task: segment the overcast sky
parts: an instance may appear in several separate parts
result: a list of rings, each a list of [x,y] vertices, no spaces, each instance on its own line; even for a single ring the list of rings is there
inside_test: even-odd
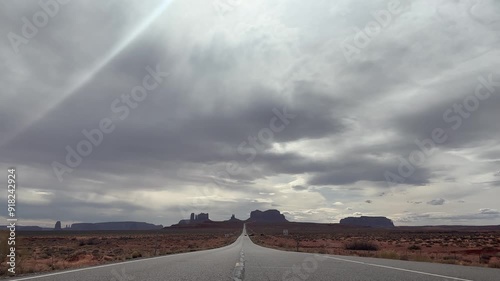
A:
[[[380,215],[393,219],[397,225],[458,224],[500,224],[500,70],[500,3],[494,0],[428,1],[333,1],[265,0],[99,1],[0,1],[0,168],[6,176],[8,167],[17,167],[18,179],[17,195],[19,224],[52,226],[58,219],[65,223],[133,220],[170,225],[194,212],[209,212],[212,219],[247,218],[253,209],[279,209],[292,221],[336,222],[345,216]],[[7,204],[7,191],[0,193],[1,205]]]

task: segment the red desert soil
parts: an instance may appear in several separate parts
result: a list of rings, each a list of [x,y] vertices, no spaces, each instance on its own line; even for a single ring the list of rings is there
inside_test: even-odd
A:
[[[393,229],[385,229],[350,227],[334,224],[285,223],[281,224],[247,224],[247,230],[253,241],[260,245],[284,250],[295,251],[310,252],[326,254],[372,257],[430,262],[476,266],[486,266],[494,268],[500,268],[500,226],[474,227],[447,226],[417,227],[397,227]],[[289,231],[289,235],[282,234],[285,229]]]
[[[193,228],[167,229],[151,231],[67,231],[17,232],[17,247],[16,275],[22,274],[82,267],[117,262],[138,258],[149,257],[216,248],[233,243],[241,233],[242,226],[228,228]],[[0,267],[0,276],[7,276],[7,269],[4,252],[7,248],[2,245],[2,263]],[[1,231],[2,237],[9,234],[5,231]]]
[[[398,227],[391,229],[360,228],[328,224],[288,223],[276,224],[267,224],[247,223],[247,231],[254,242],[263,246],[292,251],[308,252],[327,254],[361,256],[454,264],[500,268],[500,226],[484,227]],[[233,243],[241,232],[241,225],[233,225],[226,227],[205,225],[200,227],[174,228],[151,231],[95,231],[81,232],[69,231],[17,232],[17,257],[16,274],[21,274],[82,267],[122,261],[133,259],[215,248]],[[2,263],[0,267],[0,276],[7,276],[5,257],[6,246],[1,244]],[[7,231],[1,231],[0,236],[8,235]],[[282,234],[284,229],[288,229],[289,235]]]

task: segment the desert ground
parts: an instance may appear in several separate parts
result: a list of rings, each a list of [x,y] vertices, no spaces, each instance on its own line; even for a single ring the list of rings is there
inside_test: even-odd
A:
[[[262,246],[285,250],[339,255],[371,257],[462,265],[500,268],[500,226],[486,227],[399,227],[392,229],[381,229],[349,227],[327,224],[288,223],[286,224],[247,224],[247,230],[251,239],[256,243]],[[284,229],[288,230],[288,235],[283,234]]]
[[[235,228],[217,228],[167,229],[151,231],[129,231],[125,232],[115,231],[90,231],[86,232],[64,231],[17,232],[17,248],[16,275],[74,268],[117,262],[133,259],[149,257],[202,250],[220,247],[233,243],[241,233],[241,227]],[[2,244],[2,264],[0,268],[0,276],[8,276],[7,268],[5,264],[6,247]],[[9,235],[7,232],[2,231],[1,236]]]
[[[250,237],[254,242],[262,246],[284,250],[339,255],[372,257],[487,267],[500,268],[500,227],[398,227],[391,229],[364,228],[343,226],[336,224],[284,223],[277,224],[247,223],[247,230]],[[242,225],[221,226],[216,227],[206,226],[186,228],[176,228],[148,231],[43,231],[37,232],[21,231],[17,233],[17,256],[16,275],[82,267],[123,261],[135,259],[215,248],[233,243],[241,232]],[[6,245],[1,245],[2,263],[0,267],[0,276],[8,276],[7,268],[4,262]],[[0,235],[5,236],[9,234],[3,230]],[[284,229],[288,230],[288,236],[283,233]]]

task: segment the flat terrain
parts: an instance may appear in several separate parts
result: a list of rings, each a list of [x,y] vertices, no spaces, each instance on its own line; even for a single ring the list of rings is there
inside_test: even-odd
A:
[[[222,228],[167,229],[150,231],[60,231],[26,232],[21,231],[17,232],[17,247],[16,274],[22,274],[83,267],[123,261],[141,258],[218,248],[233,243],[241,232],[240,226],[232,228]],[[3,259],[0,268],[0,276],[5,276],[8,271]],[[5,256],[3,248],[2,253],[2,260]]]
[[[243,228],[243,234],[232,244],[221,248],[142,259],[72,270],[65,270],[50,273],[24,276],[13,279],[18,281],[33,280],[62,281],[71,280],[75,281],[130,280],[153,281],[167,280],[172,281],[197,281],[201,280],[214,281],[260,281],[264,280],[273,281],[297,280],[332,281],[445,281],[498,281],[499,269],[442,264],[359,257],[350,257],[281,251],[258,246],[251,241]]]
[[[284,223],[286,224],[247,224],[247,229],[253,241],[259,245],[284,250],[337,255],[371,257],[416,261],[433,262],[451,264],[500,268],[500,227],[399,227],[392,229],[381,229],[348,227],[331,224]],[[287,236],[282,233],[286,229],[290,232]]]
[[[344,256],[353,256],[388,259],[500,268],[500,227],[399,227],[392,229],[378,229],[340,226],[336,224],[315,224],[299,223],[267,224],[247,223],[248,236],[245,243],[251,243],[249,238],[258,245],[281,250]],[[211,225],[203,225],[199,227],[175,228],[151,231],[90,231],[84,232],[66,231],[18,232],[17,241],[17,264],[16,271],[18,275],[65,270],[134,260],[145,258],[217,248],[232,244],[241,233],[241,225],[220,225],[215,226]],[[3,262],[0,268],[2,276],[6,276],[6,266]],[[288,230],[288,235],[283,234],[284,229]],[[2,235],[8,234],[2,230]]]

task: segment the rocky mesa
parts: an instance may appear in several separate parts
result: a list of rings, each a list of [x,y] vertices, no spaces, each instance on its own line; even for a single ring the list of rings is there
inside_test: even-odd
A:
[[[359,226],[366,227],[387,228],[391,228],[395,227],[392,221],[392,220],[389,219],[385,217],[376,217],[366,216],[363,216],[359,217],[348,217],[340,220],[340,224],[343,225]]]
[[[250,218],[246,221],[249,222],[254,222],[273,223],[277,223],[288,222],[284,215],[280,213],[280,211],[273,209],[269,210],[263,211],[258,210],[252,211],[250,215]]]
[[[148,230],[161,229],[164,227],[161,225],[156,225],[143,222],[139,222],[127,221],[125,222],[113,222],[91,223],[76,223],[72,224],[70,230],[88,231],[91,230],[93,231],[98,230]]]

